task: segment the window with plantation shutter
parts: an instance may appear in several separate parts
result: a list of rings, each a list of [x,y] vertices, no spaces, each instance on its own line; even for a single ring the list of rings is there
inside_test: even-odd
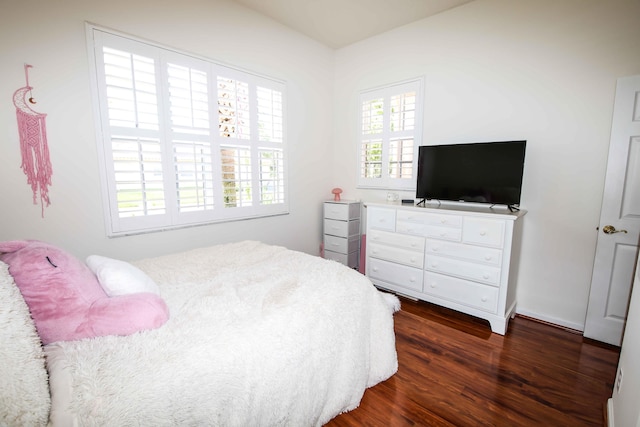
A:
[[[420,144],[422,129],[422,78],[364,91],[360,94],[359,131],[359,187],[404,190],[415,190],[417,174],[417,148]]]
[[[94,88],[97,100],[100,163],[107,223],[110,235],[129,234],[198,224],[288,213],[284,127],[284,83],[218,64],[211,61],[145,42],[91,25],[86,25],[95,74]]]

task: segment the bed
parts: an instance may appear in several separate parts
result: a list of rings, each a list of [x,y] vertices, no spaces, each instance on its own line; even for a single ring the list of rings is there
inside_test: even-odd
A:
[[[397,297],[378,291],[365,276],[336,262],[260,242],[242,241],[138,261],[133,264],[157,284],[171,316],[161,327],[122,336],[111,335],[70,341],[58,341],[42,346],[27,307],[6,264],[0,261],[0,328],[2,365],[0,377],[8,379],[0,386],[0,425],[125,425],[316,426],[358,406],[365,389],[389,378],[397,371],[393,315],[400,307]]]

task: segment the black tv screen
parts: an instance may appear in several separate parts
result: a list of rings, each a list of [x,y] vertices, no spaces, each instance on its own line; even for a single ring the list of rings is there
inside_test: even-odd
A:
[[[419,146],[419,154],[416,198],[422,200],[459,201],[480,203],[501,204],[512,206],[520,204],[520,200],[525,158],[526,141],[508,141],[506,142],[489,142],[481,143]]]

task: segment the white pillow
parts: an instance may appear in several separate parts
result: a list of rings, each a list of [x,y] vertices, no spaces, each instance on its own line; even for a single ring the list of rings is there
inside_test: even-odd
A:
[[[93,271],[106,294],[111,297],[121,295],[144,292],[151,292],[160,295],[160,291],[157,285],[151,278],[138,268],[126,262],[97,255],[91,255],[85,260],[91,271]]]

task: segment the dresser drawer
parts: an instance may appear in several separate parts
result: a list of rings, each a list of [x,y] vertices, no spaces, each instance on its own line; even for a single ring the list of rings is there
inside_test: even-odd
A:
[[[459,228],[445,227],[430,225],[425,225],[425,236],[440,239],[459,242],[462,237],[462,230]]]
[[[353,219],[360,219],[360,203],[338,203],[324,202],[324,218],[328,219],[332,219],[341,220],[345,221]]]
[[[423,272],[421,269],[409,267],[372,258],[367,265],[368,276],[373,279],[377,279],[417,291],[422,291],[423,276]]]
[[[465,244],[432,239],[427,239],[426,246],[426,254],[438,255],[476,262],[500,268],[502,260],[502,251],[498,249],[469,245]]]
[[[390,209],[373,207],[369,207],[367,215],[367,227],[377,229],[391,231],[395,231],[396,215],[396,209]]]
[[[452,277],[450,277],[430,272],[425,272],[424,277],[424,285],[423,289],[424,293],[448,300],[456,303],[493,313],[497,312],[499,288],[484,285]]]
[[[342,221],[330,219],[324,219],[324,233],[327,234],[340,237],[348,237],[356,235],[359,235],[360,225],[360,220]]]
[[[399,210],[397,219],[400,221],[414,222],[429,225],[434,225],[460,228],[462,224],[462,216],[446,214],[442,214],[422,212],[411,210]]]
[[[397,220],[396,225],[396,231],[399,233],[411,234],[415,235],[424,236],[426,232],[426,225],[418,223],[409,222]]]
[[[505,229],[505,225],[504,221],[480,218],[473,218],[469,217],[464,219],[463,235],[462,237],[464,242],[469,243],[482,245],[501,248],[503,247]]]
[[[425,268],[429,270],[455,276],[469,279],[487,284],[493,286],[499,286],[501,270],[499,268],[442,257],[432,255],[428,252],[425,257]]]
[[[425,238],[417,236],[410,236],[389,232],[378,230],[370,230],[369,234],[367,238],[369,242],[395,246],[422,253],[424,252]]]
[[[418,209],[413,209],[409,210],[398,210],[397,215],[397,221],[403,221],[419,223],[425,224],[426,220],[428,214],[422,212]]]
[[[427,214],[425,223],[431,225],[461,228],[463,220],[462,216],[441,214],[431,214]]]
[[[329,235],[325,234],[324,237],[324,246],[325,250],[329,250],[335,252],[346,254],[359,250],[359,243],[360,239],[358,235],[352,236],[348,238]]]
[[[424,256],[422,251],[418,252],[396,247],[378,244],[368,241],[367,246],[367,256],[399,263],[418,268],[423,268]]]

